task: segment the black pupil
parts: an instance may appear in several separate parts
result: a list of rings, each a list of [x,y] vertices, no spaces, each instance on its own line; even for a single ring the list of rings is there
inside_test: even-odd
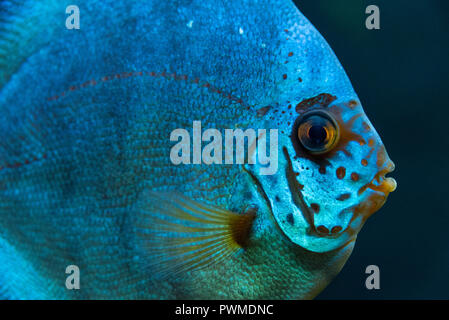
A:
[[[314,125],[310,127],[308,134],[309,134],[309,138],[314,144],[319,145],[323,144],[326,141],[327,135],[326,131],[324,127],[320,125]]]

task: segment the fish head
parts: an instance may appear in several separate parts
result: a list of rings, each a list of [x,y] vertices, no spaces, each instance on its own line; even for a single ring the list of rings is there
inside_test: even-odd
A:
[[[279,33],[285,35],[276,44],[276,55],[279,61],[272,67],[274,74],[272,84],[265,89],[267,99],[260,103],[257,112],[261,127],[278,129],[278,164],[276,173],[271,175],[255,174],[268,200],[277,225],[292,242],[312,252],[326,252],[344,247],[354,240],[368,217],[382,207],[388,196],[396,187],[396,180],[385,175],[394,170],[394,166],[381,139],[365,113],[361,103],[345,71],[334,53],[323,37],[300,12],[296,11],[292,25]]]
[[[279,121],[278,158],[278,169],[275,175],[257,176],[270,202],[275,220],[287,237],[293,242],[310,251],[317,252],[325,252],[339,248],[354,240],[367,218],[380,208],[385,202],[390,192],[395,190],[397,184],[394,179],[385,175],[395,169],[378,134],[367,117],[356,95],[349,99],[340,99],[332,92],[319,94],[313,97],[301,100],[294,106],[280,106],[278,110],[272,110],[266,115],[274,119],[278,113],[284,118]]]

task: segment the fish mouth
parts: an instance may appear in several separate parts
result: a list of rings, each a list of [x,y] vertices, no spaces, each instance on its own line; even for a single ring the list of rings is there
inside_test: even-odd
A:
[[[389,177],[385,177],[385,175],[395,170],[395,164],[390,160],[385,167],[375,174],[371,181],[361,187],[358,191],[358,195],[363,197],[363,200],[354,209],[354,214],[353,219],[358,216],[362,216],[362,220],[363,222],[382,207],[385,203],[389,194],[395,190],[397,186],[396,179]],[[359,228],[361,228],[360,224]]]
[[[387,165],[375,175],[371,181],[363,186],[358,190],[359,197],[363,193],[368,189],[379,192],[383,193],[387,196],[391,192],[395,190],[397,186],[396,180],[391,177],[385,177],[385,175],[393,171],[394,171],[395,167],[394,163],[390,160]]]

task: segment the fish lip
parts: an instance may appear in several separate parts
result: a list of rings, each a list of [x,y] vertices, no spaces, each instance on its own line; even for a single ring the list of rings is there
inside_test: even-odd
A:
[[[382,192],[386,196],[397,188],[397,183],[395,179],[391,177],[385,177],[385,175],[394,171],[395,167],[394,163],[390,160],[382,169],[378,171],[370,181],[358,190],[358,194],[359,196],[369,189],[375,191]]]
[[[373,214],[382,208],[386,202],[390,192],[393,192],[396,188],[396,181],[390,177],[386,177],[384,176],[394,170],[394,164],[390,161],[387,165],[376,173],[371,181],[366,184],[359,189],[358,194],[361,198],[358,205],[353,208],[353,216],[350,223],[350,226],[353,220],[362,215],[362,222],[358,228],[360,228],[367,219]]]

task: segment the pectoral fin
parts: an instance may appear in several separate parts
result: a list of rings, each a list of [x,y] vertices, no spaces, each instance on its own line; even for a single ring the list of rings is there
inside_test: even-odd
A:
[[[255,210],[251,209],[243,214],[239,214],[195,201],[183,196],[163,193],[148,192],[142,195],[143,199],[137,207],[138,214],[142,217],[137,227],[136,234],[145,251],[149,254],[153,269],[164,275],[170,275],[192,270],[196,270],[207,267],[225,260],[238,251],[246,246],[255,216]]]

